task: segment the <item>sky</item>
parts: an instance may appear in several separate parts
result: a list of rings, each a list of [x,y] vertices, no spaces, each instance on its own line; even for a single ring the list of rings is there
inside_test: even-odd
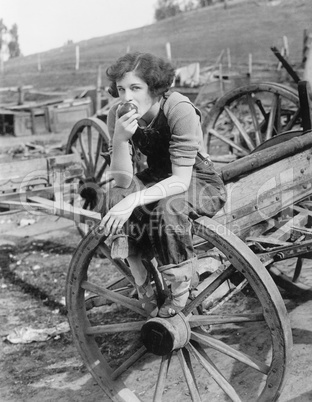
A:
[[[153,23],[156,0],[0,0],[0,18],[9,30],[15,22],[18,26],[19,42],[22,54],[26,56],[31,54],[38,53],[62,46],[70,39],[75,43],[82,40],[103,36],[139,27]]]

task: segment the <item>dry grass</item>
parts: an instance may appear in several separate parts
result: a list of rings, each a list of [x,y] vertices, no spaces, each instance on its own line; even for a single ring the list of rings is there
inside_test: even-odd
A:
[[[310,0],[280,0],[279,4],[273,6],[266,0],[250,0],[241,2],[229,1],[229,6],[227,10],[222,7],[209,7],[191,12],[141,28],[103,37],[90,39],[79,43],[80,49],[80,70],[75,72],[75,44],[51,50],[41,54],[42,72],[37,71],[38,55],[32,55],[7,62],[0,82],[0,86],[33,85],[37,88],[51,88],[55,90],[64,90],[72,87],[96,85],[96,76],[98,64],[102,66],[102,75],[104,80],[106,66],[113,60],[126,52],[128,45],[131,50],[147,51],[166,57],[165,43],[169,41],[171,45],[173,61],[177,65],[182,65],[194,61],[199,61],[202,66],[213,64],[222,50],[230,48],[233,65],[247,64],[248,54],[252,53],[254,62],[270,68],[278,62],[269,48],[274,45],[281,49],[283,42],[283,36],[287,35],[290,51],[290,59],[292,63],[300,64],[302,57],[303,29],[311,29],[312,11]]]

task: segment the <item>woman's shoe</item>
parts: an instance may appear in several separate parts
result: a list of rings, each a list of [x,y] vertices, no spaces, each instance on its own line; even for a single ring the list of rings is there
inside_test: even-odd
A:
[[[186,305],[189,295],[189,288],[188,288],[183,291],[179,293],[174,295],[172,294],[166,299],[164,303],[160,308],[158,312],[158,316],[162,318],[168,318],[172,317],[182,311]]]
[[[158,311],[156,295],[155,296],[154,290],[150,282],[151,280],[150,274],[147,274],[147,276],[145,282],[140,286],[136,285],[139,300],[142,306],[142,307],[150,316],[154,317],[156,316]]]
[[[139,300],[143,309],[147,312],[150,317],[156,317],[158,312],[158,309],[157,302],[155,294],[152,294],[154,295],[148,297],[148,296],[139,297]]]

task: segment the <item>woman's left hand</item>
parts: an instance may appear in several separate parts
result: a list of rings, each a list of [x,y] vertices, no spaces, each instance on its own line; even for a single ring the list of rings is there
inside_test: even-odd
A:
[[[131,215],[133,211],[136,206],[135,199],[131,193],[130,195],[126,197],[109,210],[105,216],[103,217],[99,226],[100,228],[104,228],[105,235],[109,235],[109,234],[113,235],[122,229],[122,228]]]

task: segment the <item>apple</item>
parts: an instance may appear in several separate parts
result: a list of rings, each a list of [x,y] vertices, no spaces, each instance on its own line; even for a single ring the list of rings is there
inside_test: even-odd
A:
[[[134,109],[135,109],[136,113],[138,113],[138,109],[136,105],[130,102],[127,102],[123,104],[118,111],[118,116],[121,117],[125,114],[129,112]]]

